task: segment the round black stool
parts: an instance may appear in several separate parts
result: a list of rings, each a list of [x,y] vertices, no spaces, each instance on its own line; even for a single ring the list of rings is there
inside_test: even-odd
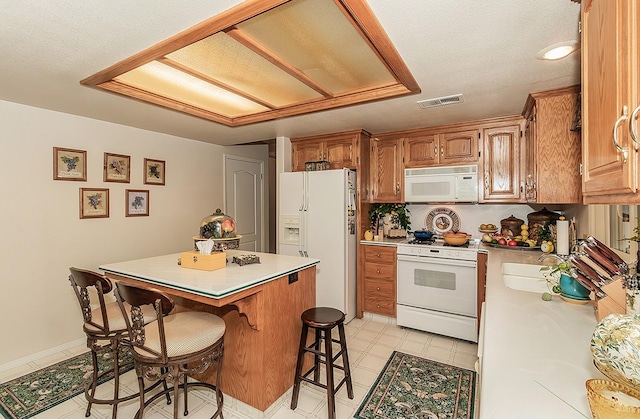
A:
[[[346,381],[348,397],[353,400],[353,392],[344,327],[345,314],[337,309],[326,307],[318,307],[304,311],[301,317],[303,323],[297,361],[291,405],[291,409],[295,409],[297,405],[301,381],[305,381],[327,390],[328,400],[328,419],[335,419],[335,394]],[[304,355],[308,352],[314,354],[314,365],[308,371],[302,374]],[[344,374],[344,378],[334,388],[334,368],[342,370]],[[320,383],[319,374],[321,362],[326,365],[326,385]],[[315,330],[315,341],[307,346],[309,327]],[[332,339],[331,334],[332,329],[338,326],[339,340]],[[333,356],[332,342],[338,343],[340,347],[339,351]],[[342,356],[343,366],[336,365],[335,361]],[[313,371],[313,380],[306,377]],[[324,352],[321,348],[321,340],[324,340]]]

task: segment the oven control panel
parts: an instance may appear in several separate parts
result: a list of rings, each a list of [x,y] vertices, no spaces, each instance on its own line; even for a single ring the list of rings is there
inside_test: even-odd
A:
[[[477,250],[448,247],[432,245],[398,245],[397,250],[397,255],[402,255],[417,256],[449,259],[464,260],[470,260],[474,261],[477,260]]]

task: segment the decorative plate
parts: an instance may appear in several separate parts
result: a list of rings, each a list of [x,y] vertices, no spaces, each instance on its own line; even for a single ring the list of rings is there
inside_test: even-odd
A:
[[[606,376],[612,380],[630,387],[640,392],[640,315],[612,314],[603,319],[597,326],[593,334],[591,342],[591,349],[595,366]]]
[[[430,231],[433,231],[438,234],[443,234],[452,230],[457,232],[460,228],[460,221],[456,212],[448,208],[436,208],[428,213],[425,221],[426,229]]]

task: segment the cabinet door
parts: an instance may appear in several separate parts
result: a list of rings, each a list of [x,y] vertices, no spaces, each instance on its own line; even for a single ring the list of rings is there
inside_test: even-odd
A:
[[[483,201],[512,202],[520,202],[521,198],[520,175],[520,125],[499,127],[483,129],[484,151],[484,184],[483,190],[484,194]]]
[[[405,138],[404,141],[404,167],[407,168],[432,166],[437,164],[439,160],[439,153],[438,134],[430,134],[415,137]]]
[[[446,165],[472,163],[477,163],[479,159],[479,150],[478,148],[479,130],[470,130],[467,131],[444,133],[440,135],[439,148],[440,155],[439,162],[442,165]]]
[[[528,159],[534,156],[535,166],[533,173],[536,184],[535,194],[536,202],[546,204],[562,203],[566,204],[582,202],[580,165],[581,161],[581,139],[579,133],[570,130],[577,106],[578,92],[540,98],[536,102],[536,117],[533,150],[533,156],[526,155]]]
[[[637,81],[632,76],[637,69],[637,63],[632,62],[632,58],[637,56],[637,41],[632,34],[638,17],[632,12],[638,8],[635,0],[593,0],[588,8],[589,1],[583,5],[582,75],[583,93],[582,101],[583,111],[582,120],[584,173],[583,178],[583,192],[586,202],[590,202],[587,197],[610,194],[634,194],[637,187],[635,166],[636,162],[636,154],[628,132],[629,120],[619,120],[625,106],[630,113],[637,104],[630,100]],[[617,125],[617,142],[620,148],[626,149],[628,157],[614,146],[612,132]]]
[[[398,139],[386,139],[382,140],[375,138],[371,140],[371,180],[372,202],[402,202],[403,175],[402,160],[402,140]]]
[[[329,161],[331,169],[340,169],[345,168],[356,169],[357,163],[355,158],[356,144],[356,136],[349,136],[349,137],[327,140],[324,144],[323,159]]]
[[[525,200],[528,202],[535,203],[537,199],[537,183],[536,150],[536,108],[534,106],[531,112],[531,116],[527,121],[525,131],[526,153],[525,180],[524,178],[525,188]]]
[[[305,162],[316,161],[322,160],[322,141],[298,141],[296,142],[292,142],[292,171],[305,171]]]

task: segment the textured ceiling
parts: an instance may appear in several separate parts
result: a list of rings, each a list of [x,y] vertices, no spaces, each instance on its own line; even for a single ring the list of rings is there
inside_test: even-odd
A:
[[[245,143],[270,139],[279,136],[294,137],[362,128],[370,132],[380,132],[436,125],[475,119],[520,114],[528,93],[576,84],[580,81],[579,52],[556,62],[538,61],[534,55],[546,46],[563,41],[580,39],[577,31],[580,5],[569,0],[539,0],[534,2],[518,0],[368,0],[369,4],[422,90],[421,94],[233,128],[83,86],[79,81],[239,3],[232,0],[192,0],[183,3],[167,0],[143,1],[61,1],[24,0],[19,2],[4,1],[0,6],[0,99],[132,126],[222,145]],[[462,93],[464,103],[420,110],[415,101]]]

